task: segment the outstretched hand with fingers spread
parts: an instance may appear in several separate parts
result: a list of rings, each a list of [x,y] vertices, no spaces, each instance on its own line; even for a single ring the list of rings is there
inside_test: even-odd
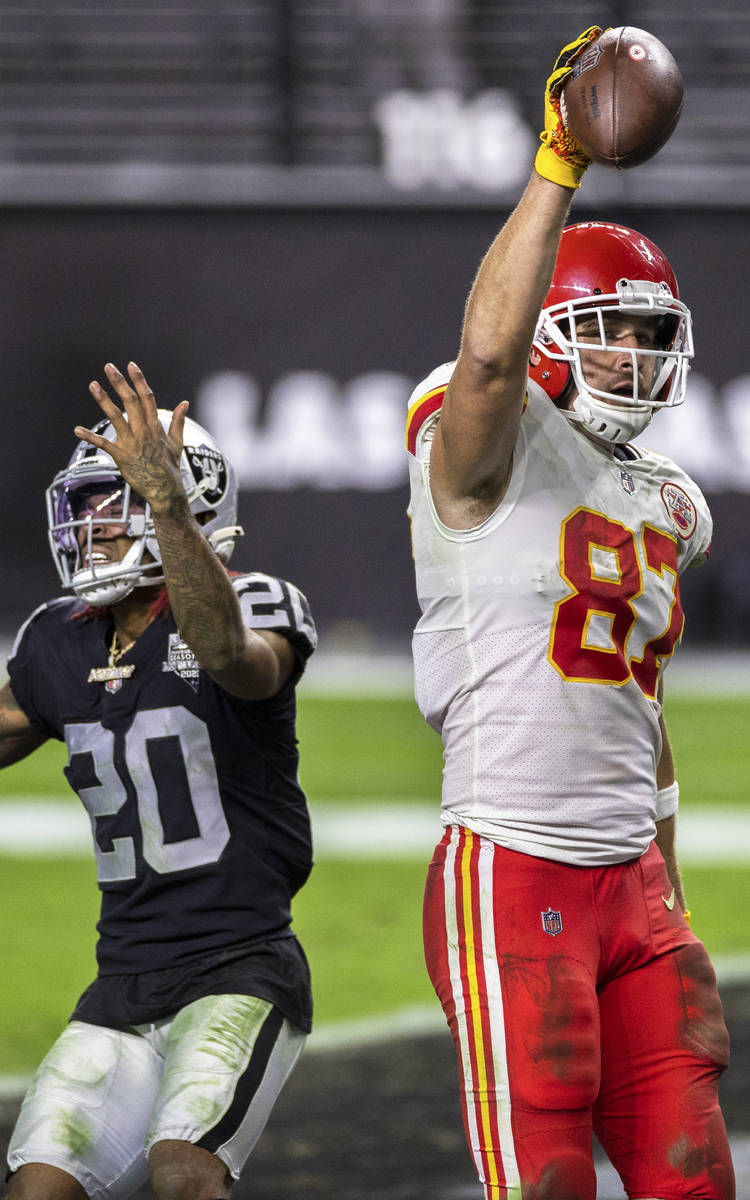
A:
[[[186,497],[179,466],[182,449],[184,423],[189,404],[184,400],[174,410],[168,431],[164,430],[159,419],[155,397],[143,373],[133,361],[127,367],[130,382],[111,362],[104,367],[107,380],[122,402],[123,408],[118,407],[97,380],[89,384],[89,390],[114,428],[117,439],[111,441],[88,429],[77,425],[74,432],[82,440],[108,453],[131,488],[148,502],[154,514],[167,511],[175,500]]]

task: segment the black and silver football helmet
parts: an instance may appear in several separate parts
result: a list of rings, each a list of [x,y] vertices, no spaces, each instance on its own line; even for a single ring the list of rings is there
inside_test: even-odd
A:
[[[66,467],[56,475],[46,493],[49,543],[63,585],[88,603],[99,607],[115,603],[135,589],[163,582],[160,552],[148,504],[130,490],[111,455],[81,440]],[[237,524],[237,481],[235,472],[212,436],[191,418],[185,418],[180,473],[193,515],[207,514],[200,529],[224,563],[230,559],[236,538],[244,531]],[[93,531],[100,526],[119,527],[133,542],[119,562],[113,562],[95,551]],[[94,431],[112,442],[117,434],[108,419],[95,426]],[[168,431],[173,413],[157,410],[164,431]],[[85,540],[80,535],[81,528],[88,530]]]

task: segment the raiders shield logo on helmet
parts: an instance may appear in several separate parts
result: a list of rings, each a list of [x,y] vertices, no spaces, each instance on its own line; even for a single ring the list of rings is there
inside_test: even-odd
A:
[[[227,486],[227,476],[226,467],[222,455],[208,446],[192,447],[186,446],[185,451],[189,465],[196,482],[200,486],[203,499],[209,504],[218,502],[224,494]]]

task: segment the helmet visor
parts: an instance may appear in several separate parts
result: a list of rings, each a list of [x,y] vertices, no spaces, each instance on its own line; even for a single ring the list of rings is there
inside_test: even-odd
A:
[[[145,533],[148,516],[147,506],[143,498],[131,492],[130,486],[119,476],[101,475],[95,478],[64,478],[53,482],[47,493],[50,543],[64,581],[81,566],[85,555],[94,570],[93,541],[95,537],[114,538],[119,536],[140,537]]]
[[[141,513],[145,512],[145,502],[131,492],[129,496],[129,503],[126,505],[126,492],[127,486],[123,481],[113,482],[91,483],[77,487],[71,487],[66,490],[72,520],[76,522],[86,521],[127,524],[128,514],[136,511]]]

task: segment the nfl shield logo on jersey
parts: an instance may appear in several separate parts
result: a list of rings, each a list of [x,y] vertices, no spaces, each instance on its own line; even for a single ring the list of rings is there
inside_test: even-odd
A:
[[[620,478],[622,487],[628,494],[633,495],[636,489],[634,478],[630,471],[621,468],[620,473]]]
[[[541,912],[542,925],[545,932],[555,937],[563,931],[561,912],[548,907],[548,910]]]

